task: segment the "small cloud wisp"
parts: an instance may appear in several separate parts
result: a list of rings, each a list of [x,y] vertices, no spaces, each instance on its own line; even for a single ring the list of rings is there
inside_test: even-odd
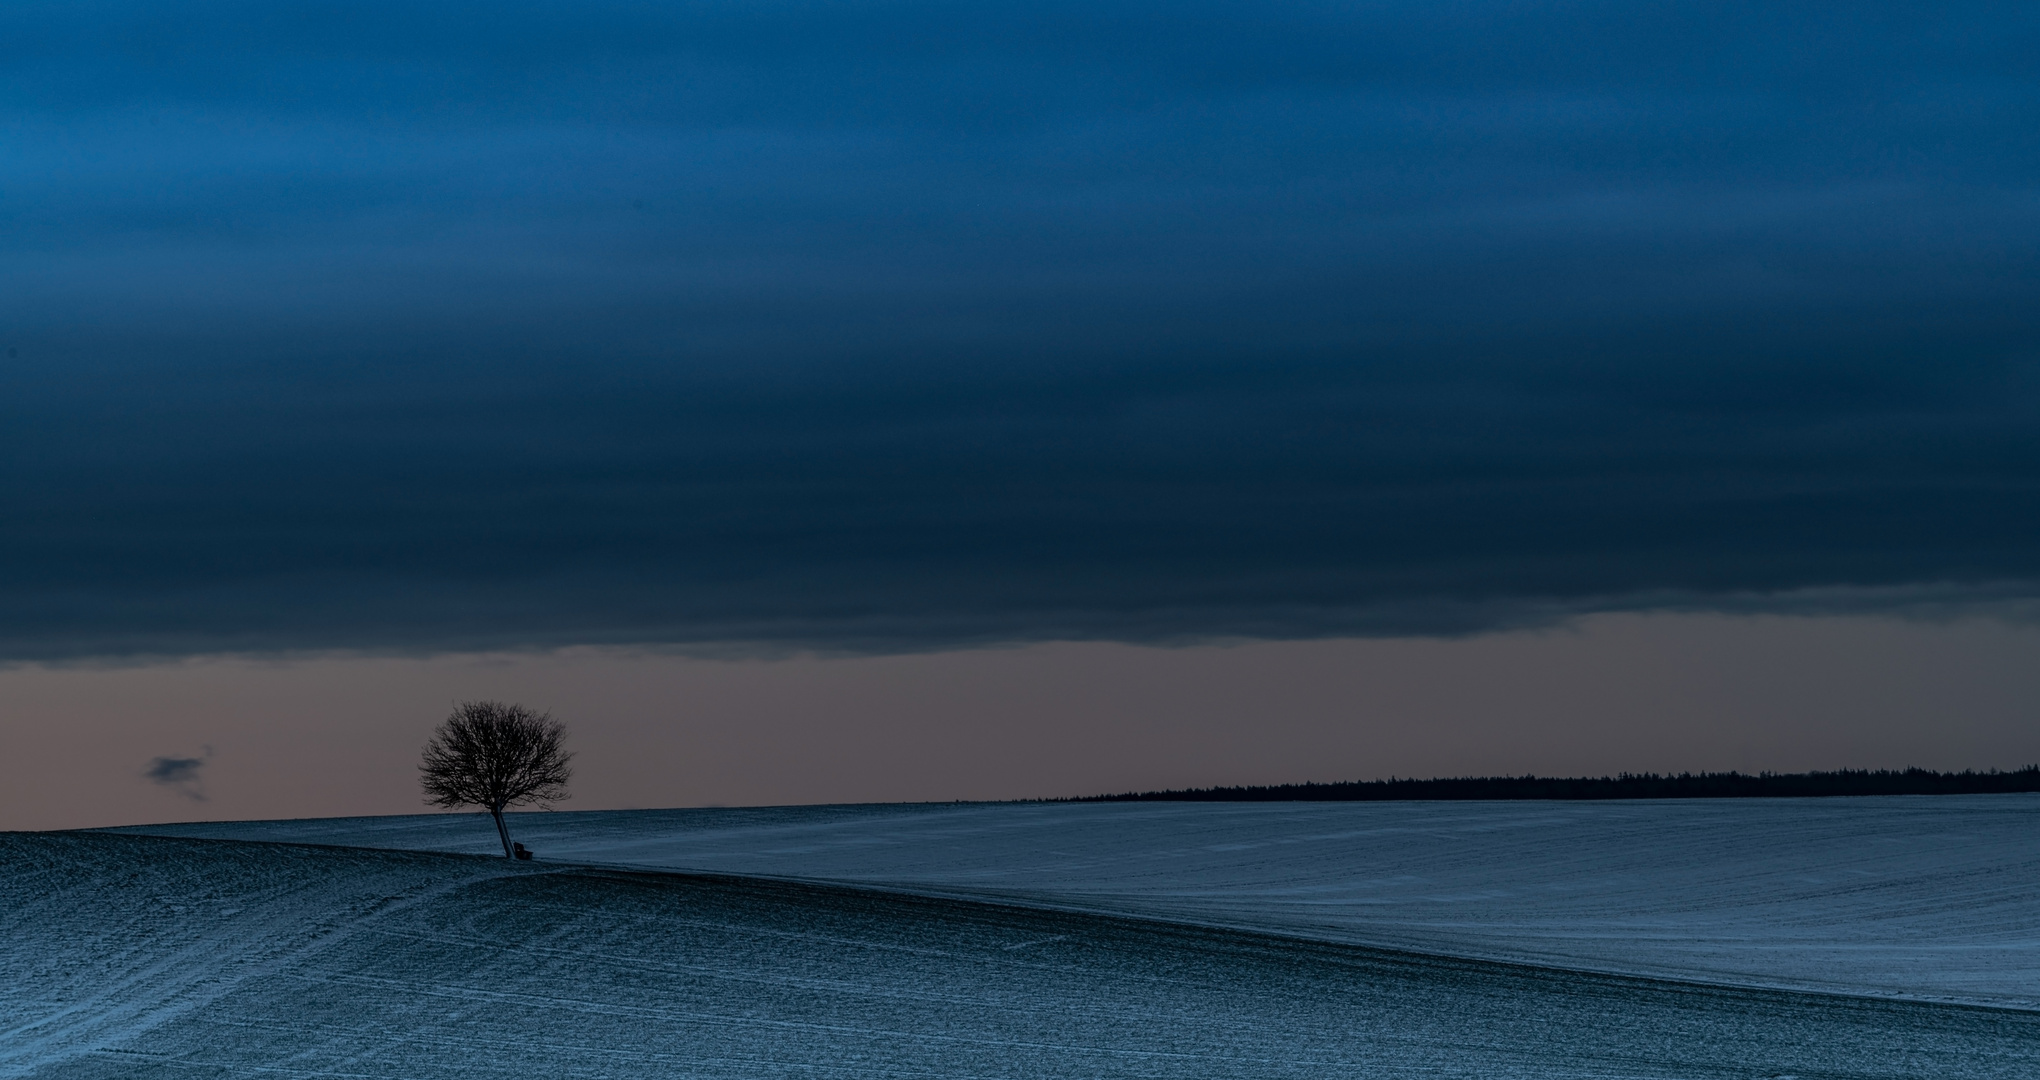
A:
[[[182,758],[157,756],[141,774],[150,781],[173,791],[195,802],[203,802],[207,800],[201,771],[212,755],[211,747],[207,746],[200,757]]]

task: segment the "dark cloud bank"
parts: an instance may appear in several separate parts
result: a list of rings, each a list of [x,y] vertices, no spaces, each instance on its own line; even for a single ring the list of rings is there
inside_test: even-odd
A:
[[[1466,632],[1605,608],[1892,604],[2026,596],[2040,576],[2040,31],[2029,4],[773,4],[10,4],[0,15],[0,345],[0,654],[15,658],[289,648],[439,649],[630,641],[888,649],[1029,638]]]

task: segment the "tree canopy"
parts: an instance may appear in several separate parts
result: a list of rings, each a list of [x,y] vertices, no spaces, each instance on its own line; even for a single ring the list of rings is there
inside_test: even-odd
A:
[[[546,713],[536,712],[521,705],[489,701],[461,702],[435,732],[424,749],[420,769],[422,786],[430,804],[447,807],[470,805],[485,808],[494,820],[507,857],[513,853],[503,812],[507,806],[534,804],[545,807],[567,798],[572,754],[563,749],[565,726]]]

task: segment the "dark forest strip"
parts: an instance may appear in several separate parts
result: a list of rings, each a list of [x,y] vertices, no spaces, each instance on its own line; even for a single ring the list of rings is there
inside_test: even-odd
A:
[[[1098,795],[1058,801],[1095,802],[1163,801],[1243,802],[1262,801],[1604,800],[1613,799],[1801,797],[1984,794],[2040,791],[2040,766],[2031,765],[2017,770],[1944,772],[1913,768],[1901,770],[1849,770],[1745,774],[1737,772],[1661,774],[1645,773],[1597,777],[1474,777],[1386,780],[1228,787]]]

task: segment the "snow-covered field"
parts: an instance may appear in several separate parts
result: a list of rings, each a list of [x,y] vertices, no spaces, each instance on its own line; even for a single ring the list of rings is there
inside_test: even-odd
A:
[[[41,1077],[230,1076],[517,1077],[703,1076],[978,1077],[2029,1077],[2040,1074],[2040,1014],[1898,1001],[1703,987],[1434,958],[1271,936],[800,883],[509,864],[480,857],[94,834],[0,836],[6,866],[0,1073]]]
[[[1336,941],[1671,978],[2040,1007],[2040,795],[1968,797],[1586,802],[1193,804],[986,804],[519,814],[515,834],[547,859],[847,881],[1262,930]],[[484,817],[425,816],[160,827],[153,832],[477,853],[500,849]]]
[[[469,816],[157,827],[221,840],[118,832],[0,835],[0,1076],[727,1077],[2040,1077],[2040,1010],[2033,1010],[2035,839],[2040,799],[1994,798],[1757,803],[959,806],[521,815],[515,826],[541,862],[476,856],[495,842],[485,820]],[[1579,963],[1530,967],[1464,956],[1530,953]],[[1843,994],[1729,984],[1825,983]],[[1987,1008],[1926,999],[1933,995],[1997,1001]],[[722,874],[651,872],[683,864]]]

